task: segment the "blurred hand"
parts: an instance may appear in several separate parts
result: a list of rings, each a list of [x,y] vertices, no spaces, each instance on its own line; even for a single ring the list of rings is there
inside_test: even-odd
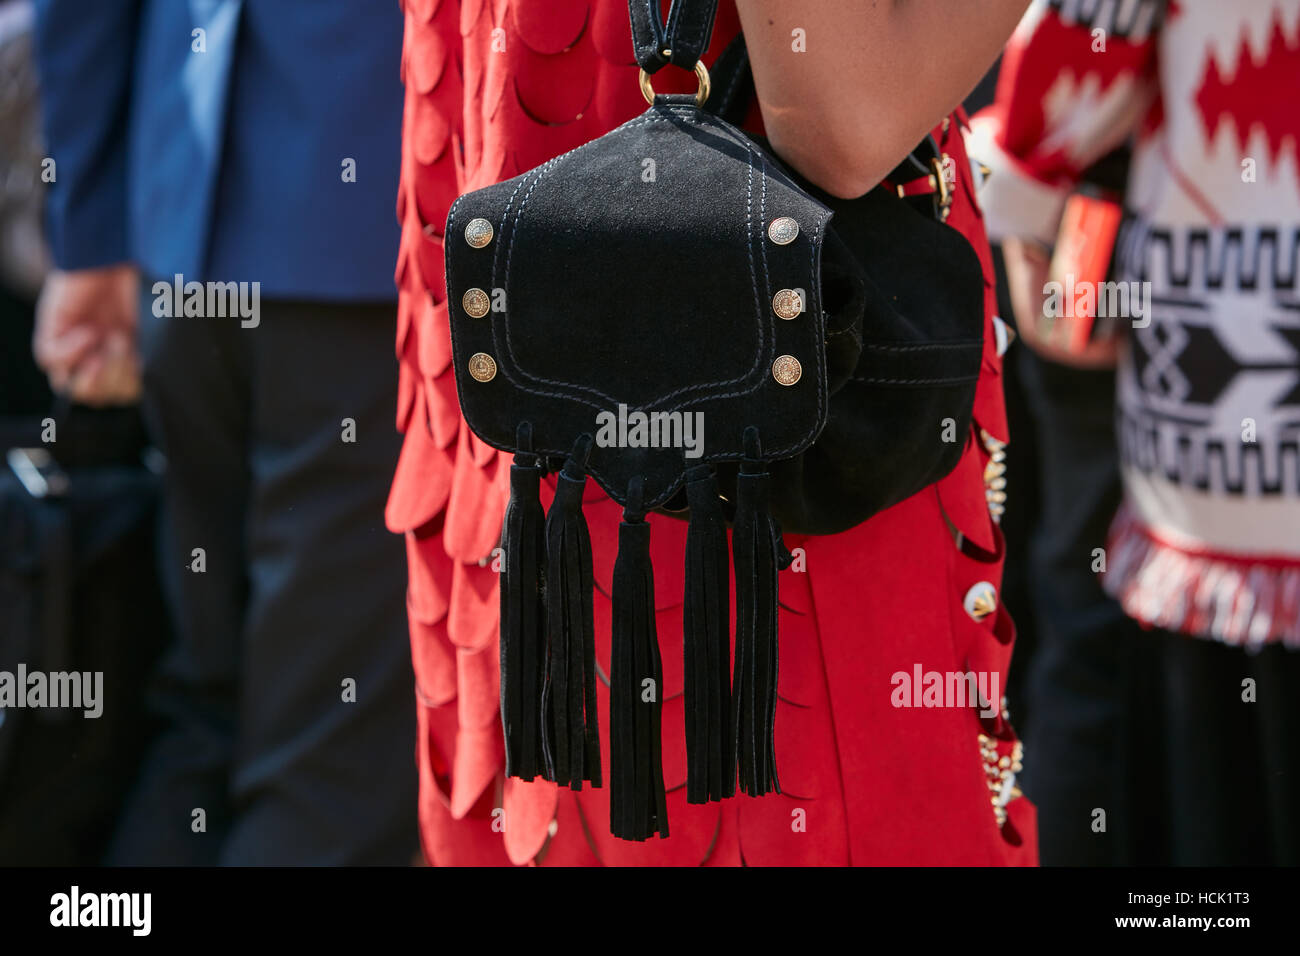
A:
[[[137,346],[138,308],[138,274],[132,265],[117,265],[103,268],[71,271],[53,271],[47,278],[37,304],[33,351],[38,365],[46,372],[53,390],[87,405],[127,404],[137,400],[141,390],[140,365]]]
[[[1061,333],[1067,330],[1064,324],[1070,319],[1049,319],[1044,312],[1047,295],[1044,289],[1050,278],[1050,256],[1041,246],[1008,237],[1001,244],[1010,298],[1017,324],[1017,330],[1023,342],[1041,356],[1057,363],[1079,368],[1108,368],[1116,366],[1119,342],[1114,337],[1090,342],[1080,351],[1067,348],[1064,343],[1069,340]]]

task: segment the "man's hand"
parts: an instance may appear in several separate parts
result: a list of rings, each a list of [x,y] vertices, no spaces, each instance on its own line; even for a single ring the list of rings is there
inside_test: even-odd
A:
[[[136,343],[138,320],[138,274],[132,265],[118,265],[103,268],[50,273],[38,301],[33,349],[37,364],[46,372],[52,388],[78,402],[93,405],[126,404],[137,400],[141,391],[140,365]]]
[[[1109,368],[1116,364],[1118,353],[1118,340],[1114,338],[1091,341],[1080,352],[1066,347],[1067,338],[1057,333],[1067,330],[1061,323],[1071,320],[1058,318],[1055,324],[1044,316],[1044,308],[1047,297],[1045,288],[1050,278],[1050,260],[1046,251],[1035,244],[1007,237],[1001,244],[1010,298],[1017,324],[1017,330],[1023,342],[1044,358],[1068,366],[1080,368]]]

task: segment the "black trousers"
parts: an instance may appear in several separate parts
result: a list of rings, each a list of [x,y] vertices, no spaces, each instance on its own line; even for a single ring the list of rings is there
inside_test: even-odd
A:
[[[148,420],[168,463],[162,565],[179,635],[158,672],[154,700],[168,727],[150,756],[108,855],[118,864],[407,864],[417,852],[414,688],[405,620],[406,570],[402,540],[384,529],[382,512],[400,444],[394,427],[396,367],[392,349],[394,306],[262,302],[258,326],[243,329],[238,318],[155,317],[146,294],[141,315]]]
[[[1021,349],[1021,370],[1038,430],[1041,503],[1031,554],[1030,580],[1037,607],[1038,643],[1027,674],[1031,720],[1024,730],[1026,754],[1022,786],[1039,807],[1040,858],[1044,865],[1167,865],[1300,864],[1300,653],[1273,645],[1256,654],[1193,636],[1141,628],[1103,592],[1093,571],[1093,548],[1101,548],[1121,493],[1113,424],[1114,373],[1072,370],[1044,361]],[[1247,678],[1254,682],[1254,700],[1244,700]]]

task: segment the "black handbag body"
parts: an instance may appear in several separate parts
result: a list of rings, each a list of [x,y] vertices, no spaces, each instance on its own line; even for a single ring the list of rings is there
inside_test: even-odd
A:
[[[644,509],[666,504],[684,483],[686,464],[741,460],[746,424],[760,421],[763,457],[784,460],[811,447],[827,420],[826,320],[820,295],[822,243],[831,212],[799,187],[755,144],[731,125],[688,102],[662,102],[609,134],[521,176],[458,198],[447,217],[447,277],[453,308],[452,334],[461,407],[476,434],[502,450],[565,458],[583,433],[593,437],[585,468],[615,500],[627,505],[630,483],[639,479]],[[784,246],[767,240],[768,224],[782,216],[799,223],[799,238]],[[472,249],[462,237],[470,222],[489,222],[495,238],[483,249]],[[778,318],[772,300],[779,295],[807,298],[793,319]],[[516,434],[521,422],[531,424],[532,449],[521,449]],[[625,423],[634,411],[648,414],[642,437]],[[613,442],[600,436],[613,415]],[[642,181],[644,168],[655,169],[654,181]]]
[[[962,442],[942,439],[968,433],[982,353],[984,284],[977,254],[927,200],[931,215],[884,188],[850,201],[833,198],[804,181],[719,113],[735,114],[735,100],[704,110],[708,73],[698,61],[709,40],[717,2],[675,0],[665,28],[655,4],[629,0],[634,42],[650,107],[642,116],[519,177],[461,196],[450,209],[445,234],[446,275],[457,388],[465,420],[480,439],[515,456],[503,536],[501,667],[507,773],[525,779],[541,776],[575,788],[603,783],[596,720],[591,555],[580,503],[588,474],[625,509],[614,576],[611,691],[611,830],[630,840],[668,834],[659,745],[661,662],[655,633],[646,513],[654,508],[688,513],[684,626],[689,802],[707,802],[742,791],[755,796],[779,789],[773,742],[777,661],[777,571],[789,563],[780,528],[821,535],[845,530],[946,475],[960,459]],[[651,96],[649,75],[669,63],[697,71],[700,96]],[[543,516],[537,486],[547,472],[556,473],[556,498]],[[743,45],[733,44],[719,68],[747,71]],[[730,630],[729,537],[736,598],[734,657]]]
[[[145,436],[133,410],[79,410],[59,415],[58,442],[43,444],[41,419],[0,417],[0,443],[9,461],[0,461],[0,668],[15,694],[27,700],[34,674],[48,690],[44,697],[0,709],[0,865],[98,865],[124,799],[158,727],[143,701],[149,674],[171,633],[154,564],[159,477],[140,462]],[[79,682],[82,700],[75,707],[54,693],[54,687]],[[42,475],[34,467],[56,458]]]

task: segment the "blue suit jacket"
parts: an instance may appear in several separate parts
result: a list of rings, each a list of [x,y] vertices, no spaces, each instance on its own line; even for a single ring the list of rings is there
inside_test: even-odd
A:
[[[77,269],[133,259],[150,276],[261,282],[265,297],[329,300],[391,300],[399,230],[392,210],[398,181],[402,90],[398,74],[403,22],[396,3],[371,0],[37,0],[37,52],[49,153],[57,167],[48,197],[50,239],[58,265]],[[355,162],[355,182],[343,181],[346,161]]]

